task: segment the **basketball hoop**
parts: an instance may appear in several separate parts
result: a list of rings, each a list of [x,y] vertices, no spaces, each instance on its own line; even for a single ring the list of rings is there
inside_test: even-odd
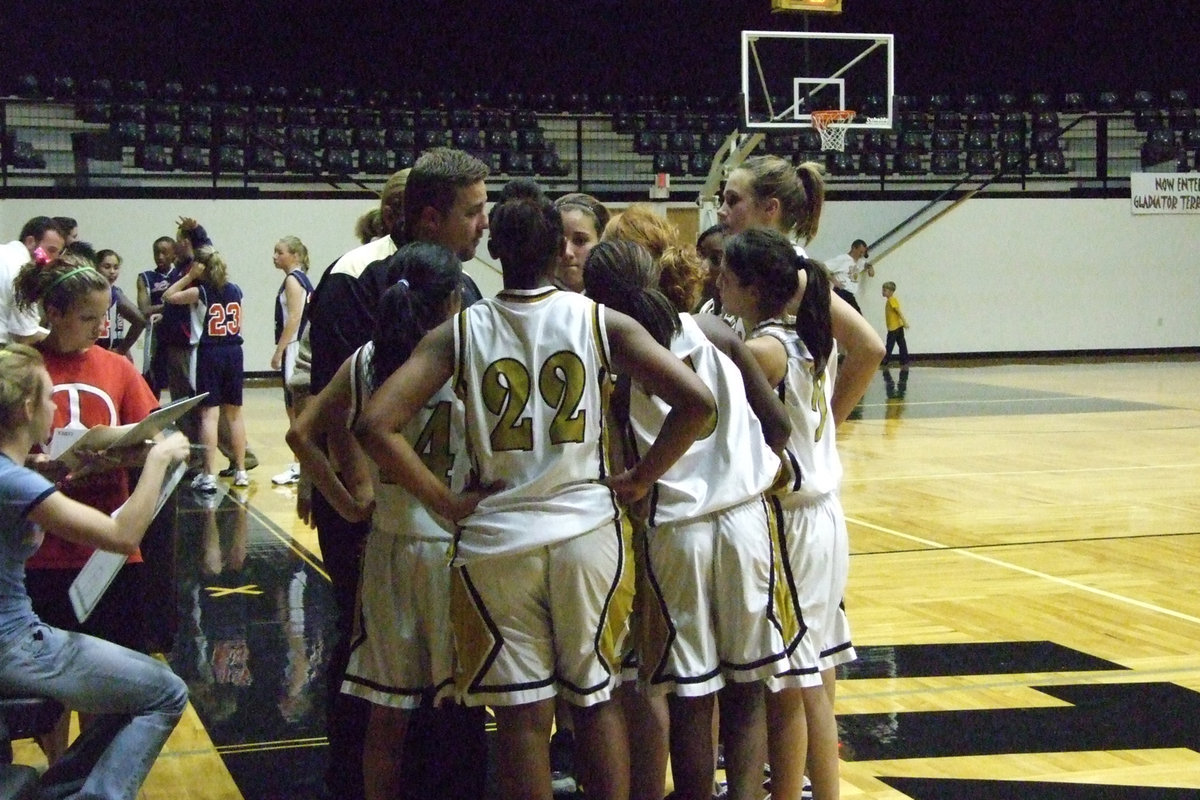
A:
[[[823,110],[811,112],[812,124],[821,136],[822,148],[827,151],[844,151],[847,126],[856,116],[856,110]]]

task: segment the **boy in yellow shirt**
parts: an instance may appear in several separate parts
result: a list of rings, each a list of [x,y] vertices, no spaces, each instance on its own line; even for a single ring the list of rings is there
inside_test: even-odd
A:
[[[894,295],[896,284],[889,280],[882,285],[882,294],[885,299],[885,323],[887,328],[886,345],[886,354],[883,361],[884,366],[888,365],[891,359],[893,348],[898,344],[901,364],[906,367],[909,363],[908,352],[905,337],[905,330],[908,326],[907,320],[901,311],[899,301]]]

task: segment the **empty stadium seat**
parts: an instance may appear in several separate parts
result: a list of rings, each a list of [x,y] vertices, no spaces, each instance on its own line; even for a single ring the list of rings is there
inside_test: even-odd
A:
[[[847,152],[835,152],[830,154],[828,161],[828,168],[831,174],[842,176],[856,175],[859,171],[859,167],[855,159],[854,154]]]
[[[996,172],[996,155],[994,151],[986,150],[967,150],[966,166],[967,172],[973,175],[984,174],[991,174]]]
[[[1113,91],[1102,91],[1097,96],[1096,110],[1102,113],[1118,113],[1123,111],[1123,104],[1119,94]]]
[[[897,146],[900,152],[921,153],[928,152],[929,148],[927,139],[925,134],[919,131],[910,131],[902,132]]]
[[[814,129],[805,128],[797,132],[796,149],[800,151],[815,152],[823,150],[820,134]]]
[[[239,173],[245,171],[245,150],[240,144],[224,144],[217,147],[213,163],[214,169],[219,172],[228,173],[235,172]]]
[[[449,112],[449,124],[452,129],[471,129],[480,127],[480,118],[478,113],[470,109],[454,109]]]
[[[887,153],[892,152],[893,148],[891,137],[886,131],[878,130],[868,130],[862,139],[864,152],[881,153]],[[865,167],[862,171],[866,172]]]
[[[1058,113],[1053,111],[1042,110],[1034,112],[1031,116],[1031,126],[1034,131],[1050,130],[1054,131],[1060,128],[1060,122]]]
[[[993,149],[992,132],[984,130],[972,130],[967,133],[965,144],[966,151],[989,151]]]
[[[912,151],[903,151],[896,154],[895,159],[895,171],[903,175],[924,175],[926,172],[920,153]]]
[[[240,146],[245,143],[247,136],[247,129],[245,124],[238,122],[219,122],[214,129],[215,141],[220,144],[227,144]]]
[[[135,166],[147,171],[154,171],[158,172],[169,171],[173,169],[172,163],[165,146],[159,143],[147,143],[138,149],[135,159]]]
[[[990,110],[986,95],[979,93],[969,93],[964,96],[962,107],[963,112],[969,115]]]
[[[291,107],[284,110],[284,122],[290,126],[301,126],[314,127],[318,125],[317,112],[315,108],[307,107]]]
[[[938,175],[957,175],[963,172],[961,159],[963,155],[957,150],[936,150],[932,152],[930,171]]]
[[[1197,127],[1197,114],[1195,109],[1189,106],[1185,107],[1181,106],[1177,107],[1172,106],[1169,110],[1168,115],[1169,121],[1169,125],[1173,130],[1180,131],[1193,129]]]
[[[1065,160],[1065,155],[1061,149],[1052,149],[1046,150],[1038,151],[1036,155],[1036,171],[1041,174],[1066,174],[1069,170]]]
[[[288,171],[304,173],[318,173],[321,169],[321,161],[315,153],[308,149],[301,147],[290,147],[285,154],[285,164]]]
[[[1143,108],[1134,111],[1134,128],[1139,131],[1145,132],[1162,128],[1166,126],[1166,117],[1161,110],[1154,108]]]
[[[395,152],[394,157],[394,169],[397,171],[411,168],[415,162],[415,153],[410,150],[400,150]]]
[[[509,175],[533,175],[533,165],[532,154],[528,152],[516,151],[512,151],[502,154],[502,171]]]
[[[962,115],[956,111],[940,111],[935,114],[934,121],[934,130],[949,131],[960,131],[963,125]]]
[[[932,134],[931,147],[934,151],[941,150],[958,150],[960,146],[959,135],[957,132],[943,130],[941,131],[936,131]]]
[[[169,145],[174,145],[179,143],[181,138],[181,126],[175,123],[159,122],[155,122],[148,125],[146,129],[146,142],[150,144]]]
[[[348,149],[354,147],[354,134],[352,130],[348,128],[336,127],[327,127],[322,129],[321,140],[322,145],[328,148]]]
[[[349,174],[355,171],[355,162],[353,150],[339,147],[326,147],[323,153],[322,162],[323,169],[327,172],[341,174]]]
[[[1061,145],[1057,130],[1046,129],[1034,131],[1030,143],[1031,149],[1037,152],[1060,149]]]
[[[1020,102],[1016,93],[1010,92],[1002,92],[996,95],[995,106],[995,110],[1002,113],[1019,110]]]
[[[461,150],[470,151],[480,151],[485,149],[486,138],[483,130],[477,127],[455,129],[452,134],[452,139],[453,147]]]
[[[1002,131],[1024,131],[1026,128],[1026,121],[1024,113],[1019,111],[1005,111],[1000,114],[999,121],[999,129]]]
[[[381,148],[359,149],[358,158],[358,171],[369,174],[389,174],[392,170],[391,161],[387,150]]]
[[[386,131],[381,128],[375,127],[363,127],[355,130],[353,139],[356,147],[366,150],[383,150],[386,146]]]
[[[1018,149],[1016,150],[1002,150],[1000,153],[1000,169],[1005,173],[1011,175],[1023,174],[1028,171],[1028,156],[1022,151]]]
[[[269,146],[257,145],[248,148],[249,164],[249,169],[256,172],[272,173],[280,171],[279,156],[276,149]]]
[[[654,154],[653,163],[653,170],[655,173],[682,174],[682,162],[678,153],[664,152],[659,152]]]
[[[885,154],[877,151],[864,150],[859,162],[860,172],[867,175],[885,175],[888,171],[888,162]]]
[[[191,172],[209,172],[210,168],[208,150],[202,147],[190,145],[184,145],[174,148],[174,165],[176,169]]]
[[[387,147],[396,150],[414,150],[417,143],[417,136],[415,131],[411,129],[401,128],[389,128],[385,134],[385,143]]]
[[[1149,109],[1156,106],[1156,101],[1153,92],[1146,90],[1138,90],[1133,92],[1130,99],[1130,106],[1134,111]]]
[[[550,148],[539,152],[534,153],[533,165],[535,173],[539,175],[560,177],[566,175],[568,171],[567,167],[562,161],[558,153]]]
[[[1164,128],[1149,131],[1146,141],[1140,147],[1140,158],[1141,164],[1144,168],[1175,160],[1180,153],[1181,149],[1173,131]]]
[[[1064,95],[1063,106],[1062,110],[1072,112],[1080,113],[1087,110],[1087,102],[1083,93],[1079,92],[1066,92]]]
[[[60,101],[72,99],[75,96],[77,88],[76,83],[70,76],[65,76],[59,75],[52,78],[47,90],[50,97]]]
[[[930,96],[927,106],[929,110],[935,114],[942,112],[955,111],[956,107],[952,96],[947,93],[936,93]]]
[[[688,173],[693,176],[707,176],[712,166],[713,157],[711,153],[701,152],[695,152],[688,155]]]
[[[144,139],[144,129],[142,125],[138,123],[130,121],[114,121],[110,126],[110,133],[114,140],[123,145],[134,146],[140,145]]]
[[[293,125],[288,127],[287,132],[287,141],[291,144],[300,147],[310,149],[315,149],[320,146],[322,133],[322,128],[312,125]]]
[[[317,110],[317,121],[319,125],[328,128],[346,128],[350,127],[350,115],[348,109],[333,107],[324,107]]]
[[[431,148],[440,147],[449,147],[451,142],[450,133],[447,129],[441,128],[436,129],[422,129],[417,131],[416,141],[418,150],[424,151]]]

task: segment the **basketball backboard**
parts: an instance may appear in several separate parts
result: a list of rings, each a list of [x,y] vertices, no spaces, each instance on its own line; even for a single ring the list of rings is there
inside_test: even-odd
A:
[[[846,127],[855,128],[889,129],[892,125],[894,82],[894,38],[892,34],[760,31],[742,31],[741,36],[741,87],[745,127],[751,130],[791,129],[811,126],[812,110],[854,110],[858,115]]]

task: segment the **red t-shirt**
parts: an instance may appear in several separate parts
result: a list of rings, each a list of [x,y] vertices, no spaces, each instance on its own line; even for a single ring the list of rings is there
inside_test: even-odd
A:
[[[101,424],[114,426],[139,422],[159,407],[159,403],[137,370],[127,358],[97,346],[91,346],[82,352],[63,354],[42,347],[41,352],[53,384],[52,395],[57,408],[51,431],[73,424],[89,428]],[[120,469],[91,476],[62,489],[67,496],[109,514],[129,497],[128,472]],[[43,545],[27,563],[27,568],[81,568],[92,554],[93,548],[66,541],[47,531]],[[131,557],[132,562],[142,561],[139,553]]]

